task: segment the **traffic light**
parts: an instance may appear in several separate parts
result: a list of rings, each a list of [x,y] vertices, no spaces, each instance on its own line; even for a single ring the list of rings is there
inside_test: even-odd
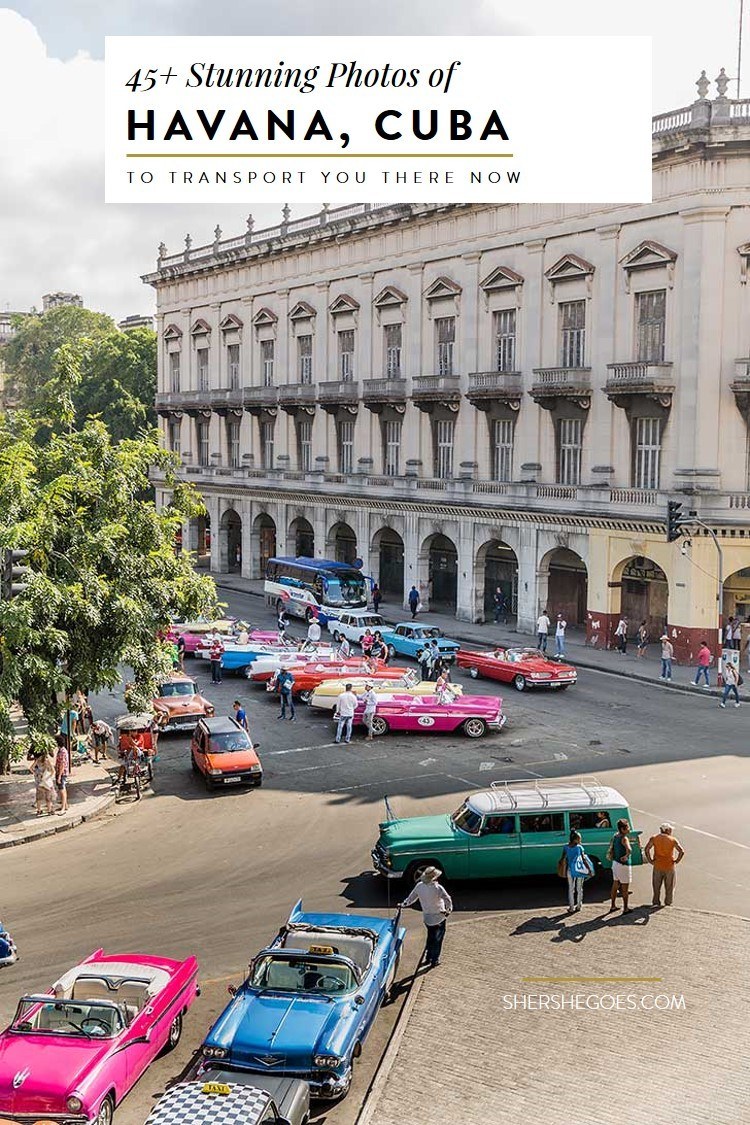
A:
[[[28,549],[5,549],[3,555],[2,586],[1,594],[2,600],[9,600],[24,593],[28,587],[28,578],[31,573],[31,568],[22,564],[24,559],[29,555]]]
[[[674,501],[669,501],[668,504],[666,525],[667,541],[670,542],[674,541],[681,537],[681,530],[683,522],[681,515],[682,507],[682,503]]]

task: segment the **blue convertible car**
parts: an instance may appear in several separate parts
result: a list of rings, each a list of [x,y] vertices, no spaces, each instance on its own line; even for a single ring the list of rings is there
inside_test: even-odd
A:
[[[236,1069],[305,1079],[317,1098],[338,1098],[349,1092],[354,1058],[358,1057],[380,1007],[392,987],[398,968],[405,933],[398,918],[384,919],[357,915],[303,913],[300,899],[272,944],[255,956],[243,985],[231,990],[233,998],[211,1028],[202,1047],[203,1067],[219,1064],[224,1069]]]
[[[441,656],[448,662],[453,662],[460,646],[457,642],[447,639],[439,628],[408,622],[402,622],[389,629],[380,630],[383,641],[387,646],[391,657],[401,655],[416,658],[418,653],[426,643],[436,640]]]

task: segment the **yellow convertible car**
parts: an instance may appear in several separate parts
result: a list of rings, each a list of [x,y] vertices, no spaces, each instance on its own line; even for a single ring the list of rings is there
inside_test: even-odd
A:
[[[345,689],[346,683],[351,683],[353,691],[358,695],[363,695],[367,681],[366,677],[358,676],[346,681],[340,680],[328,680],[316,687],[310,697],[309,703],[312,708],[333,711],[337,698]],[[387,694],[395,692],[417,696],[434,695],[436,686],[434,681],[420,681],[415,673],[410,671],[403,676],[392,679],[374,681],[373,687],[376,694]],[[451,683],[448,690],[455,695],[462,694],[462,685]]]

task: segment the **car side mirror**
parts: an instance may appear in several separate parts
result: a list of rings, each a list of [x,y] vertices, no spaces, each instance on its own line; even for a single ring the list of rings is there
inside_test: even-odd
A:
[[[238,991],[237,987],[233,985],[229,985],[227,989],[228,994],[233,997],[237,994]]]
[[[362,1006],[365,1002],[365,997],[360,994],[354,997],[354,1003],[358,1006]]]
[[[257,743],[253,745],[253,749],[254,751],[258,751],[261,747],[261,744]]]

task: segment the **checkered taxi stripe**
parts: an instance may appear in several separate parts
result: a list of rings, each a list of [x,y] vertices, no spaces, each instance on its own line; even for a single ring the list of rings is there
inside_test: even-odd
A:
[[[149,1116],[146,1125],[253,1125],[260,1120],[269,1103],[269,1094],[250,1086],[231,1084],[229,1093],[213,1094],[204,1092],[204,1082],[193,1082],[180,1085],[167,1092]]]

